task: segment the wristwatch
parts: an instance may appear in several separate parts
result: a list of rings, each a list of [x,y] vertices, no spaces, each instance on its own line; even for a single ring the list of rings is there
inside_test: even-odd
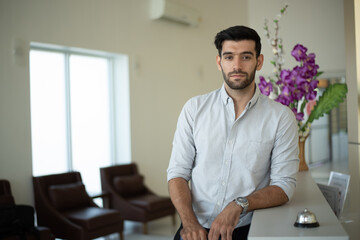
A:
[[[242,207],[243,209],[242,214],[245,214],[247,211],[249,204],[248,200],[246,199],[248,198],[243,197],[239,197],[235,199],[234,200],[237,205]]]

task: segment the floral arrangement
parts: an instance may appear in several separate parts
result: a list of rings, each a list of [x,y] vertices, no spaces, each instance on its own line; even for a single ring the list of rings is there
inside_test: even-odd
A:
[[[280,10],[280,14],[273,20],[275,33],[272,38],[268,26],[268,22],[266,19],[264,26],[266,36],[272,48],[274,56],[271,63],[274,67],[274,72],[272,76],[265,77],[260,76],[259,88],[262,94],[269,96],[279,102],[291,108],[295,115],[298,123],[300,141],[304,141],[309,134],[311,123],[315,120],[328,113],[341,102],[346,98],[347,88],[346,84],[339,83],[330,85],[320,97],[316,101],[318,91],[317,87],[319,82],[316,78],[323,73],[318,71],[319,67],[315,61],[316,54],[312,53],[308,54],[306,47],[300,44],[296,44],[291,52],[298,64],[290,70],[283,68],[284,63],[282,39],[278,37],[279,27],[279,21],[284,14],[288,6],[287,5]]]

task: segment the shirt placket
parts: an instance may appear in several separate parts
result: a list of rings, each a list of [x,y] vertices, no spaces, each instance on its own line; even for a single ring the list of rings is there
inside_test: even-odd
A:
[[[227,109],[227,114],[229,114],[228,121],[228,125],[230,129],[227,137],[226,144],[224,152],[220,178],[220,180],[218,183],[218,189],[219,189],[214,210],[210,218],[213,219],[222,211],[224,204],[229,204],[225,202],[225,198],[227,189],[230,172],[233,152],[236,136],[237,131],[236,130],[236,126],[238,121],[234,122],[235,116],[234,106],[232,102],[229,102],[226,107]]]

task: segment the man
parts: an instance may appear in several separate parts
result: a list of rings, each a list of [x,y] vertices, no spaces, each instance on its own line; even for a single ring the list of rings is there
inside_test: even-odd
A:
[[[298,170],[298,140],[296,120],[291,110],[259,93],[254,81],[256,71],[261,69],[264,58],[261,52],[260,36],[253,29],[243,26],[234,26],[220,32],[215,36],[215,44],[219,54],[216,58],[217,67],[222,73],[225,82],[221,88],[205,95],[194,97],[186,103],[179,117],[173,143],[173,148],[168,170],[168,180],[170,196],[179,214],[182,224],[174,239],[193,240],[216,240],[247,239],[253,210],[281,205],[287,202],[293,194],[296,182],[296,174]],[[191,189],[187,182],[191,181]]]

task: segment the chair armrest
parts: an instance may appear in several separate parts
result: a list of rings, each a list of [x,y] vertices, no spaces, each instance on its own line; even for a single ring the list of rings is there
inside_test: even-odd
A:
[[[89,193],[89,195],[92,199],[93,200],[98,198],[102,198],[103,202],[104,208],[109,208],[110,206],[109,202],[110,194],[110,193],[106,191],[103,191],[99,193]]]

